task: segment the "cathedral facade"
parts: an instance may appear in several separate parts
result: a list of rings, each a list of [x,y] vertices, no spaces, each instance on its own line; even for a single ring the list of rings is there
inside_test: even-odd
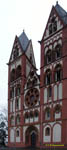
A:
[[[32,41],[28,39],[28,38],[24,31],[23,32],[18,38],[16,35],[14,42],[12,50],[8,64],[8,146],[17,147],[26,147],[31,146],[44,147],[49,146],[52,144],[58,145],[62,146],[62,145],[66,146],[67,144],[67,90],[66,92],[67,86],[67,33],[67,14],[65,10],[57,3],[56,2],[56,6],[53,6],[51,10],[45,30],[42,38],[39,42],[41,47],[41,57],[40,55],[41,60],[40,67],[40,75],[37,74],[36,64],[35,61],[33,48],[32,43]]]

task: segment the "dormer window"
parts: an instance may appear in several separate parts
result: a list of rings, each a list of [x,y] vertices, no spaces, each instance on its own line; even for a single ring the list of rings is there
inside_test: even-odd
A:
[[[49,35],[56,31],[57,29],[57,22],[55,17],[52,17],[51,22],[49,26]]]

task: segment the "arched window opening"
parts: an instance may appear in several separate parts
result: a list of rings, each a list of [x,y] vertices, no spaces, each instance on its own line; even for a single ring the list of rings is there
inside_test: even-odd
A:
[[[52,24],[50,24],[49,27],[49,35],[52,34]]]
[[[29,122],[29,115],[27,111],[24,116],[24,122],[27,123]]]
[[[21,66],[19,65],[16,70],[16,78],[22,77],[21,76]]]
[[[11,72],[11,80],[10,78],[11,82],[15,80],[15,70],[14,68]]]
[[[61,109],[60,105],[56,105],[55,110],[56,114],[57,113],[61,111]]]
[[[31,79],[34,75],[34,70],[31,70],[30,75]]]
[[[47,64],[51,63],[51,50],[48,50],[46,54],[46,62]]]
[[[13,124],[14,126],[14,116],[11,116],[10,122],[12,126]]]
[[[18,45],[16,45],[13,53],[13,59],[17,59],[15,58],[19,56],[19,50]]]
[[[32,86],[32,81],[29,79],[27,82],[27,88],[33,87]]]
[[[16,109],[19,109],[19,98],[17,98],[16,103]]]
[[[62,70],[61,65],[57,65],[55,69],[55,81],[60,81],[62,78]]]
[[[46,72],[46,85],[52,84],[51,83],[51,72],[49,68]]]
[[[20,122],[20,116],[18,114],[16,117],[16,124],[18,125]]]
[[[32,82],[32,86],[36,85],[37,81],[37,79],[38,78],[34,77]]]
[[[47,92],[48,96],[48,98],[49,100],[52,96],[52,87],[50,85],[48,88],[48,94]]]
[[[16,91],[16,95],[19,96],[20,96],[21,92],[21,88],[20,85],[18,85]]]
[[[15,46],[16,52],[16,57],[19,56],[19,50],[18,45]]]
[[[54,118],[57,119],[61,117],[61,106],[60,105],[56,105],[54,113]]]
[[[35,117],[38,117],[39,115],[38,111],[35,111],[34,114]]]
[[[53,16],[51,20],[51,22],[49,26],[49,35],[50,35],[55,32],[57,31],[57,24],[56,17]]]
[[[32,54],[30,54],[30,59],[31,63],[33,63]]]
[[[10,98],[14,98],[14,87],[12,87],[12,89],[10,91]]]
[[[33,112],[31,110],[30,114],[30,118],[33,118]]]
[[[29,119],[29,114],[27,113],[25,113],[25,119]]]
[[[56,53],[55,58],[57,59],[61,57],[61,45],[58,44],[55,48],[55,55]]]
[[[45,135],[48,136],[50,136],[50,128],[48,126],[45,131]]]
[[[16,132],[16,137],[19,137],[20,135],[20,133],[18,129]]]
[[[13,59],[17,58],[16,57],[16,50],[14,50],[13,55]]]
[[[50,108],[46,108],[45,115],[45,120],[50,120]]]
[[[54,33],[57,29],[57,21],[55,20],[53,24],[53,31]]]

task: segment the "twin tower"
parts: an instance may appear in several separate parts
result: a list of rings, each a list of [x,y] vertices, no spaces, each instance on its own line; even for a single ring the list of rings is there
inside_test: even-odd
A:
[[[28,39],[28,38],[23,30],[23,32],[18,38],[16,35],[14,42],[12,50],[8,64],[8,146],[13,147],[24,147],[33,146],[40,147],[40,146],[44,148],[53,144],[66,147],[67,143],[67,14],[65,10],[57,3],[56,6],[53,6],[49,16],[45,31],[40,42],[41,50],[40,61],[41,59],[40,66],[40,75],[37,74],[37,72],[34,54],[33,50],[32,41]]]

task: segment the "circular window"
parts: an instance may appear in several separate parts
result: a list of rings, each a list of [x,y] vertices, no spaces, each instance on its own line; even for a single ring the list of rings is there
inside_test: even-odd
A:
[[[26,106],[30,107],[34,106],[37,102],[39,97],[39,93],[38,89],[34,88],[34,89],[29,90],[26,95],[25,98],[25,102]]]

